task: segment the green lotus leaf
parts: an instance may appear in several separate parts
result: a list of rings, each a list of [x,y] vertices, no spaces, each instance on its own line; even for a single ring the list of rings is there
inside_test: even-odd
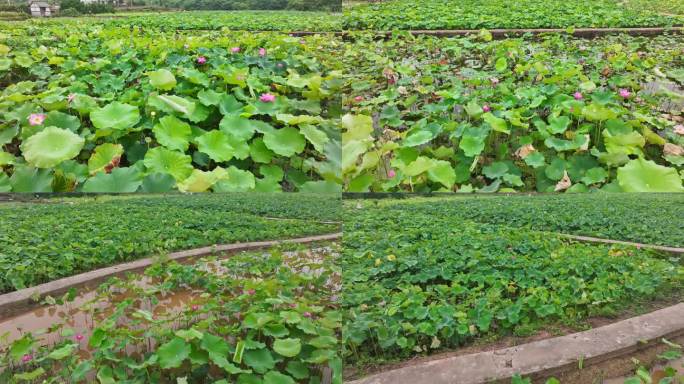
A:
[[[61,112],[57,111],[52,111],[47,114],[46,118],[43,123],[44,127],[53,126],[60,128],[67,129],[75,133],[77,133],[81,125],[80,121],[78,117]]]
[[[473,157],[479,155],[484,149],[485,145],[485,141],[489,133],[489,129],[484,129],[473,127],[467,127],[464,131],[462,136],[459,142],[459,147],[464,153],[468,157]]]
[[[604,129],[603,134],[604,142],[606,150],[609,154],[624,154],[628,155],[632,154],[641,155],[642,153],[641,147],[642,149],[646,143],[645,138],[637,132],[631,130],[627,133],[619,134],[614,134],[610,129]]]
[[[255,371],[259,373],[264,373],[275,367],[275,361],[270,351],[264,348],[260,348],[262,349],[250,350],[244,353],[243,357],[243,361],[247,366],[251,367]]]
[[[234,95],[224,94],[220,98],[219,109],[222,115],[238,115],[242,112],[244,105],[237,100]]]
[[[153,92],[148,99],[148,105],[168,113],[172,113],[177,112],[183,114],[187,117],[192,116],[197,106],[195,102],[182,97],[171,95],[159,95]]]
[[[172,190],[176,184],[176,180],[172,175],[165,173],[153,173],[148,175],[143,179],[141,187],[141,192],[148,193],[164,193],[168,192]]]
[[[342,193],[342,185],[328,180],[320,180],[318,181],[308,181],[299,186],[299,191],[309,193],[332,194]]]
[[[524,162],[528,165],[534,168],[538,168],[544,166],[545,164],[545,159],[543,154],[537,151],[535,151],[524,158]]]
[[[523,181],[519,175],[509,174],[504,174],[502,178],[504,182],[508,184],[513,186],[520,187],[524,185]]]
[[[410,163],[404,167],[403,173],[407,176],[412,177],[417,176],[427,171],[435,166],[436,161],[430,158],[422,156],[418,156],[416,160]]]
[[[142,183],[142,178],[139,170],[133,167],[123,168],[116,167],[109,174],[102,172],[97,173],[96,175],[88,179],[83,186],[83,192],[89,192],[116,193],[129,193],[136,192]]]
[[[626,165],[617,170],[617,179],[619,184],[623,191],[628,192],[684,192],[684,187],[682,187],[682,180],[676,169],[667,167],[661,166],[652,161],[639,158],[634,160],[630,160]]]
[[[159,70],[148,73],[149,79],[150,84],[154,87],[158,89],[167,91],[173,89],[176,85],[176,79],[174,75],[170,71],[166,69],[159,69]]]
[[[502,177],[508,173],[508,166],[503,162],[495,162],[487,166],[483,167],[483,174],[491,179],[496,179]]]
[[[217,130],[213,130],[204,134],[196,139],[197,144],[199,151],[208,155],[213,160],[217,162],[225,162],[231,160],[234,156],[234,150],[229,140],[228,136],[221,131]]]
[[[583,108],[582,115],[589,121],[603,121],[617,118],[617,113],[608,107],[597,103],[592,103]]]
[[[203,171],[196,169],[193,170],[189,177],[178,183],[178,189],[182,192],[204,192],[210,189],[216,183],[220,180],[225,180],[228,176],[227,171],[222,168],[218,167],[211,171]]]
[[[14,374],[12,377],[16,380],[22,381],[31,382],[37,379],[45,374],[45,370],[43,367],[39,367],[31,371],[19,373]]]
[[[253,121],[236,115],[224,115],[219,124],[219,129],[224,133],[242,141],[250,140],[255,133],[258,123],[255,121],[253,125]]]
[[[177,181],[181,181],[188,177],[193,172],[193,166],[191,165],[192,159],[191,157],[182,153],[161,147],[156,147],[146,152],[144,159],[144,164],[151,173],[166,173],[172,175]]]
[[[564,116],[560,116],[558,117],[550,117],[548,127],[549,131],[553,134],[561,134],[565,132],[569,126],[571,121],[570,117]]]
[[[263,138],[265,146],[275,153],[282,156],[289,157],[295,154],[300,153],[304,150],[306,143],[305,137],[295,128],[291,127],[287,127],[275,130],[270,133],[265,133]]]
[[[52,192],[52,185],[54,174],[52,169],[40,169],[29,166],[16,166],[10,179],[10,183],[12,186],[12,192],[29,192],[33,193],[38,192]]]
[[[214,91],[210,89],[203,89],[197,93],[197,97],[200,102],[201,103],[206,106],[212,106],[219,105],[220,101],[221,101],[222,95],[226,95],[223,93],[219,93]]]
[[[269,149],[265,145],[262,138],[256,138],[251,142],[249,150],[252,161],[259,163],[270,163],[272,159],[275,154]]]
[[[55,127],[48,127],[30,137],[21,144],[21,150],[27,162],[39,168],[51,168],[66,160],[76,157],[84,146],[85,140],[76,134],[68,130]]]
[[[10,179],[4,172],[0,171],[0,193],[10,192],[12,189],[12,187]]]
[[[412,147],[424,144],[432,140],[434,136],[432,132],[425,130],[417,130],[410,133],[402,142],[402,146],[407,147]]]
[[[122,130],[131,128],[137,124],[140,120],[140,114],[138,108],[131,105],[118,102],[114,102],[95,110],[90,113],[90,118],[94,126],[99,129],[109,129]]]
[[[0,151],[0,167],[7,165],[11,165],[15,163],[16,160],[15,156],[10,153],[2,151]]]
[[[588,144],[589,138],[587,135],[581,135],[579,134],[574,136],[573,140],[565,140],[554,137],[550,137],[545,140],[544,143],[547,147],[554,149],[557,151],[568,151],[575,150],[579,149]]]
[[[227,170],[227,178],[219,181],[212,187],[215,192],[245,192],[255,188],[256,184],[254,175],[250,172],[245,170],[241,170],[234,166],[230,166]]]
[[[301,124],[300,127],[300,132],[305,136],[308,141],[312,143],[315,149],[319,152],[323,152],[326,144],[330,141],[326,133],[313,125],[307,124]]]
[[[206,74],[198,70],[193,68],[188,68],[186,67],[181,69],[181,76],[185,78],[192,83],[204,86],[204,87],[208,87],[210,83],[209,78]]]
[[[289,338],[285,339],[278,339],[274,341],[273,346],[274,351],[283,356],[289,357],[293,357],[299,354],[301,350],[301,340],[297,338]]]
[[[161,117],[158,124],[153,127],[153,131],[158,142],[169,149],[185,152],[189,146],[189,140],[192,135],[192,130],[190,125],[172,115]]]
[[[371,116],[346,114],[342,118],[342,125],[345,130],[342,135],[343,145],[350,141],[360,141],[369,140],[373,137],[371,135],[373,131],[373,121]]]
[[[179,368],[183,361],[189,357],[191,350],[190,344],[175,336],[172,340],[162,345],[157,349],[156,353],[158,357],[159,365],[162,369]]]
[[[483,120],[495,131],[510,134],[510,131],[505,120],[494,116],[490,111],[482,115]]]
[[[604,182],[608,176],[608,174],[604,168],[599,167],[595,167],[588,170],[587,171],[580,181],[586,185],[589,185]]]
[[[295,381],[291,377],[276,371],[270,371],[264,375],[263,384],[295,384]]]
[[[456,174],[450,163],[448,161],[440,160],[434,160],[434,166],[428,170],[428,178],[433,181],[440,183],[446,188],[451,189],[455,182],[456,178]]]
[[[83,114],[88,114],[97,109],[98,105],[96,101],[93,97],[87,95],[79,94],[75,94],[73,99],[70,104],[70,106],[80,113]]]
[[[100,145],[95,148],[88,161],[88,169],[91,174],[93,174],[102,170],[114,160],[121,157],[124,150],[122,145],[120,144],[105,143]]]

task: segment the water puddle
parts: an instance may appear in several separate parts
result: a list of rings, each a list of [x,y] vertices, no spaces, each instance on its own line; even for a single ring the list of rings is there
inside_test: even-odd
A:
[[[29,333],[33,335],[41,346],[51,346],[62,341],[68,336],[79,343],[81,356],[87,359],[92,351],[88,347],[89,338],[95,328],[101,325],[104,320],[110,318],[120,306],[126,306],[130,312],[137,310],[145,316],[149,314],[155,319],[174,319],[171,325],[176,328],[187,326],[187,319],[181,313],[204,303],[206,294],[203,290],[185,286],[167,288],[161,279],[147,276],[139,273],[130,280],[124,279],[113,279],[114,284],[104,283],[96,287],[83,287],[72,301],[45,305],[23,314],[0,321],[0,347],[7,345]],[[330,246],[300,251],[282,252],[283,265],[295,272],[319,276],[324,272],[324,268],[318,268],[334,250]],[[192,262],[196,270],[222,277],[246,277],[251,275],[246,270],[232,271],[224,264],[225,260],[217,258],[206,258]],[[334,274],[327,282],[325,289],[335,293],[331,297],[331,302],[336,301],[336,294],[341,288],[340,274]],[[252,262],[258,264],[262,256],[266,261],[272,254],[268,252],[262,252],[252,257]],[[139,346],[130,345],[125,351],[132,355],[143,352]],[[117,326],[128,325],[131,319],[125,315],[117,318]],[[196,315],[195,321],[199,320],[205,315]],[[154,345],[146,345],[144,349],[152,349]]]

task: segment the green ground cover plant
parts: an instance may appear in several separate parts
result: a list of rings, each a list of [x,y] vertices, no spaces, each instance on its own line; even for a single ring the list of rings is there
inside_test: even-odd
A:
[[[550,326],[581,327],[590,316],[616,315],[633,305],[682,293],[684,270],[681,258],[632,247],[596,245],[573,242],[546,232],[469,221],[443,214],[423,214],[407,203],[404,210],[356,205],[353,200],[345,209],[345,232],[341,262],[343,277],[342,307],[343,313],[343,340],[345,365],[357,369],[458,347],[503,336],[527,336]]]
[[[69,28],[53,23],[48,26],[26,26],[0,31],[0,146],[0,192],[164,192],[172,190],[187,192],[300,191],[311,192],[340,190],[339,157],[340,74],[324,66],[311,51],[328,41],[326,37],[316,36],[304,39],[269,33],[204,34],[200,36],[180,35],[156,31],[73,24]]]
[[[104,201],[81,202],[5,204],[0,207],[0,293],[8,292],[102,267],[176,250],[188,249],[217,244],[302,237],[315,234],[333,233],[339,231],[339,225],[323,223],[334,220],[340,201],[333,196],[297,195],[288,196],[266,195],[235,198],[230,195],[217,194],[209,196],[183,196],[172,198],[109,198]],[[289,220],[271,220],[266,217],[281,217]]]
[[[344,29],[356,30],[367,29],[376,30],[415,29],[446,29],[543,28],[588,27],[598,28],[609,27],[645,27],[682,25],[682,18],[660,14],[652,7],[628,7],[616,0],[596,0],[592,1],[572,0],[518,0],[514,2],[506,2],[501,0],[484,2],[476,0],[426,0],[418,3],[408,0],[390,0],[386,1],[351,6],[346,9],[343,24]],[[667,7],[662,1],[660,7]]]
[[[112,279],[98,288],[98,295],[81,306],[70,309],[70,315],[85,311],[93,321],[87,324],[70,323],[69,317],[51,326],[49,332],[57,338],[52,345],[41,344],[39,332],[29,333],[14,341],[0,340],[0,381],[8,384],[32,382],[51,383],[215,383],[268,384],[321,383],[326,376],[331,383],[342,384],[339,350],[341,315],[331,293],[339,288],[339,269],[334,265],[339,251],[334,243],[322,251],[307,249],[241,253],[221,262],[209,258],[194,265],[162,264],[150,268],[145,272],[146,286],[140,286],[141,275],[132,275],[125,279]],[[168,298],[178,294],[186,295],[174,308],[168,306]],[[67,297],[54,300],[61,304],[75,296]]]
[[[641,243],[684,248],[684,233],[681,229],[681,223],[684,216],[684,195],[678,194],[580,194],[521,196],[512,195],[500,196],[478,196],[431,197],[402,200],[387,199],[365,204],[381,207],[389,212],[401,212],[409,209],[421,216],[447,216],[454,220],[473,221],[486,224],[494,224],[543,231]],[[346,204],[353,205],[356,200],[352,200]]]
[[[628,6],[639,9],[647,9],[659,12],[662,14],[684,16],[684,3],[678,0],[659,0],[655,1],[641,0],[626,0],[622,3]]]
[[[478,37],[460,38],[413,37],[405,33],[381,41],[361,32],[346,42],[342,58],[348,66],[345,106],[347,113],[343,118],[343,148],[342,169],[346,190],[352,192],[379,191],[469,191],[492,192],[498,191],[581,192],[593,190],[636,192],[681,192],[684,168],[684,82],[683,39],[677,35],[648,38],[619,35],[590,40],[573,38],[565,34],[551,34],[536,38],[524,37],[492,41],[489,32],[483,31]]]

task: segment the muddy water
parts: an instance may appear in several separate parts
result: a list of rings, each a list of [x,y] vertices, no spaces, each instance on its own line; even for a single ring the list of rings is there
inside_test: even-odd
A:
[[[661,379],[665,377],[664,369],[667,367],[664,365],[657,365],[650,370],[652,382],[655,383],[659,383]],[[667,365],[677,370],[677,377],[684,376],[684,358],[680,358],[671,362]],[[629,378],[634,376],[622,376],[624,377],[614,378],[604,380],[602,384],[622,384]]]
[[[117,304],[130,299],[134,300],[134,306],[140,309],[150,311],[156,316],[166,316],[180,312],[197,301],[198,294],[188,289],[183,289],[170,292],[157,294],[158,303],[153,305],[147,300],[141,300],[135,297],[131,292],[108,294],[106,299],[94,289],[85,289],[71,302],[41,307],[29,312],[4,320],[0,325],[0,337],[7,335],[6,342],[11,342],[22,337],[25,333],[32,333],[39,340],[39,344],[50,346],[63,340],[62,330],[69,329],[83,337],[79,342],[83,351],[87,351],[89,336],[98,323],[113,313]],[[150,288],[154,284],[151,279],[143,277],[135,284],[140,288]]]
[[[93,329],[104,319],[112,314],[117,305],[127,300],[133,300],[133,305],[138,309],[149,311],[156,317],[168,318],[195,304],[202,305],[201,292],[186,288],[165,292],[159,292],[155,296],[158,301],[153,305],[149,299],[141,299],[130,289],[117,293],[115,288],[110,287],[109,291],[99,293],[95,287],[84,287],[72,302],[45,306],[17,316],[3,320],[0,325],[0,344],[10,343],[28,333],[34,334],[41,345],[50,346],[63,340],[62,330],[69,329],[73,330],[74,334],[84,336],[79,342],[82,355],[89,355],[88,341]],[[325,254],[329,254],[332,250],[329,246],[302,251],[282,252],[285,263],[290,269],[301,272],[319,274],[322,270],[312,269],[309,264],[323,262]],[[236,275],[241,273],[228,270],[222,263],[221,259],[213,261],[202,260],[197,262],[197,268],[219,276]],[[136,287],[147,290],[154,288],[157,281],[142,275],[135,282]],[[334,293],[340,289],[339,276],[334,280],[330,280],[328,286]],[[262,253],[264,258],[269,257],[270,253]]]

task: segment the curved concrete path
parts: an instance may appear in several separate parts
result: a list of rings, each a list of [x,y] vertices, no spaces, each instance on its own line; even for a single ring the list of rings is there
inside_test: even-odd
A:
[[[558,377],[581,368],[586,369],[612,359],[623,357],[644,349],[659,346],[661,338],[676,339],[684,336],[684,302],[643,315],[586,331],[538,341],[503,349],[458,356],[426,362],[380,373],[348,383],[353,384],[457,384],[510,383],[510,378],[514,375],[531,376],[537,379],[554,376]],[[580,383],[579,378],[569,382]],[[626,367],[633,370],[633,364]]]
[[[38,303],[37,299],[48,295],[57,296],[65,293],[70,289],[98,283],[111,277],[142,270],[152,265],[159,258],[155,257],[150,257],[142,259],[83,273],[5,294],[0,295],[0,320],[28,311]],[[304,244],[325,241],[337,240],[342,237],[342,233],[329,234],[290,239],[216,245],[188,250],[169,253],[168,260],[180,261],[220,253],[236,252],[270,247],[282,244]]]

